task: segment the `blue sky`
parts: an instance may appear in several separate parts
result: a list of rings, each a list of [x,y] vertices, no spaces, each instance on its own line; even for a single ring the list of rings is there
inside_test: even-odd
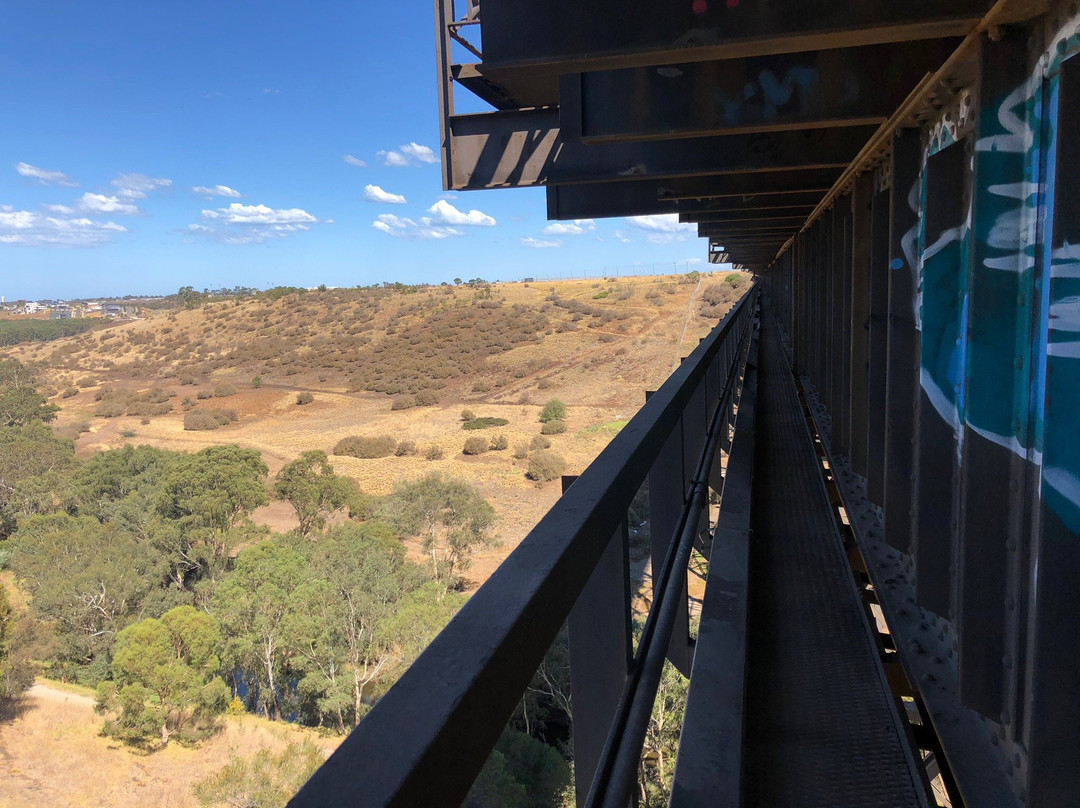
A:
[[[705,246],[690,229],[656,217],[548,224],[542,189],[443,194],[438,155],[433,9],[427,0],[396,2],[115,1],[59,0],[3,0],[0,9],[0,292],[6,299],[169,293],[181,286],[357,285],[386,281],[433,282],[462,278],[509,279],[632,270],[688,271],[704,257]]]

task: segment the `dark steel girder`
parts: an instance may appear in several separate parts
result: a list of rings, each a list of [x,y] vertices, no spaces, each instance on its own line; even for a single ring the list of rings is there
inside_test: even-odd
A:
[[[911,42],[672,65],[663,68],[643,67],[562,75],[559,94],[560,125],[564,134],[589,143],[694,137],[725,134],[881,124],[925,75],[938,68],[960,43],[958,39]]]
[[[804,169],[764,173],[611,183],[594,183],[575,185],[552,185],[547,188],[548,218],[558,220],[701,211],[704,204],[700,199],[720,195],[750,199],[760,195],[774,196],[795,192],[816,192],[818,200],[840,175],[840,169]]]
[[[752,213],[781,213],[793,211],[811,211],[823,198],[825,190],[813,190],[771,194],[745,195],[683,200],[679,208],[684,211],[680,216],[713,215],[748,215]]]
[[[702,213],[680,214],[679,219],[681,223],[688,223],[714,225],[732,224],[737,226],[743,224],[765,224],[782,223],[791,226],[804,222],[813,209],[809,207],[797,209],[793,212],[781,209],[773,211],[757,211],[737,212],[729,214],[718,214]]]
[[[525,70],[557,74],[683,63],[942,38],[967,35],[992,4],[987,0],[909,0],[905,2],[850,2],[846,0],[780,0],[770,3],[691,3],[680,0],[597,0],[587,3],[558,0],[501,0],[485,5],[483,13],[483,42],[485,70],[498,82],[497,74]]]
[[[449,119],[451,190],[466,190],[591,182],[634,180],[651,177],[683,177],[783,170],[794,168],[831,168],[847,166],[875,129],[872,125],[836,130],[809,130],[684,139],[678,142],[650,141],[590,145],[564,137],[558,127],[558,109],[545,108],[454,116]]]

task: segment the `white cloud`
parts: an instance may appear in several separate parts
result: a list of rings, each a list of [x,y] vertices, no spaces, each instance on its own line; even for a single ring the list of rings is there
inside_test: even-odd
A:
[[[406,204],[407,200],[403,195],[391,193],[376,185],[368,184],[364,190],[364,199],[371,202],[390,204]]]
[[[207,198],[211,198],[215,196],[234,198],[238,198],[242,196],[240,192],[227,186],[218,184],[214,186],[196,186],[191,188],[192,192],[199,194]]]
[[[568,222],[554,222],[546,226],[542,230],[543,233],[549,235],[581,235],[595,230],[595,222],[591,219],[581,219]]]
[[[68,206],[61,204],[43,204],[42,208],[47,211],[55,214],[68,215],[74,213],[74,209]]]
[[[357,167],[366,167],[366,162],[350,154],[346,154],[342,158],[344,162],[350,165]]]
[[[202,210],[203,219],[220,221],[227,224],[291,225],[305,225],[318,222],[316,218],[306,211],[297,208],[276,210],[261,204],[255,205],[244,205],[240,203],[231,203],[228,208],[223,208],[216,210]]]
[[[560,240],[543,240],[530,237],[524,237],[520,239],[520,243],[524,246],[538,249],[549,248],[553,248],[561,246],[563,242]]]
[[[78,208],[84,212],[97,214],[106,213],[114,213],[126,215],[135,215],[140,213],[136,205],[121,201],[118,197],[86,192],[77,201]]]
[[[401,153],[423,163],[434,164],[439,162],[432,149],[414,142],[403,145],[399,148]]]
[[[626,217],[627,223],[632,227],[646,232],[646,239],[653,244],[665,244],[685,241],[692,236],[696,236],[696,225],[689,223],[679,223],[678,214],[657,214],[653,215]]]
[[[205,235],[225,244],[236,245],[262,243],[272,239],[285,238],[294,233],[307,231],[319,221],[315,216],[299,208],[283,209],[274,209],[261,204],[253,205],[232,203],[227,207],[214,210],[205,209],[201,212],[203,223],[188,225],[188,231]]]
[[[391,214],[381,214],[371,223],[373,228],[393,237],[417,240],[435,240],[463,236],[464,232],[456,228],[437,224],[431,219],[423,216],[418,222],[406,217],[401,217]]]
[[[397,167],[415,166],[423,164],[434,164],[440,161],[431,148],[416,143],[411,141],[410,143],[399,146],[398,150],[379,150],[376,155],[388,166]]]
[[[15,169],[20,175],[38,180],[42,184],[56,184],[67,187],[75,187],[79,184],[69,179],[67,175],[59,171],[40,168],[24,162],[19,162],[15,165]]]
[[[632,236],[629,235],[623,231],[619,230],[615,230],[613,236],[621,243],[631,243],[633,240]]]
[[[0,243],[29,246],[95,246],[108,242],[112,234],[127,232],[126,228],[111,221],[102,223],[84,217],[70,218],[63,216],[46,216],[36,212],[16,210],[9,206],[3,206],[0,210]]]
[[[497,222],[494,218],[475,209],[465,212],[458,209],[445,200],[438,200],[428,209],[428,213],[432,214],[436,222],[447,225],[458,226],[495,226]]]
[[[145,198],[148,192],[164,187],[172,186],[172,180],[164,178],[154,178],[138,173],[119,174],[111,181],[112,185],[118,189],[117,195],[121,198],[130,200]]]

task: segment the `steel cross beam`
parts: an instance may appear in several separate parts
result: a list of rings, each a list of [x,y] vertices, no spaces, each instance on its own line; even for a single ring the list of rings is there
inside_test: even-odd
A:
[[[483,37],[486,71],[494,76],[524,70],[556,74],[673,64],[912,41],[967,35],[991,6],[987,0],[910,0],[904,3],[852,3],[845,0],[819,0],[813,4],[792,0],[779,0],[773,3],[695,4],[673,0],[599,0],[589,3],[569,3],[562,0],[501,0],[485,5]],[[626,24],[632,20],[648,22],[644,24]]]
[[[831,169],[808,169],[754,174],[638,181],[630,183],[597,183],[547,186],[548,219],[570,219],[686,212],[701,210],[706,203],[701,201],[710,197],[751,198],[758,196],[772,197],[793,193],[816,193],[819,199],[841,172]]]
[[[615,182],[651,178],[688,177],[788,170],[795,168],[844,168],[856,156],[876,127],[861,126],[835,130],[810,130],[693,138],[676,142],[654,141],[589,145],[561,133],[558,108],[545,108],[453,116],[449,118],[450,191],[609,181]]]
[[[937,69],[958,46],[960,39],[945,39],[679,64],[663,68],[641,67],[562,75],[559,88],[560,125],[565,135],[590,143],[679,138],[800,129],[879,125],[895,110],[924,75]]]

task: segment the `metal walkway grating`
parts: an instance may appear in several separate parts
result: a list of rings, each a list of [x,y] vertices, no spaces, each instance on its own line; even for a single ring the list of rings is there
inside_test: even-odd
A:
[[[894,706],[841,544],[802,410],[770,310],[763,308],[750,563],[749,614],[743,806],[890,806],[926,806],[924,794]]]

